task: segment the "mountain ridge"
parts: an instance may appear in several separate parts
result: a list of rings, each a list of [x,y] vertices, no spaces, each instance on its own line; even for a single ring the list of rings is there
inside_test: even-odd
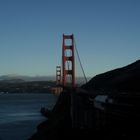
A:
[[[109,71],[101,74],[97,75],[91,79],[88,83],[82,86],[84,88],[91,91],[94,90],[110,90],[127,91],[132,91],[139,92],[140,90],[140,85],[139,87],[140,79],[140,60],[138,60],[126,66]]]

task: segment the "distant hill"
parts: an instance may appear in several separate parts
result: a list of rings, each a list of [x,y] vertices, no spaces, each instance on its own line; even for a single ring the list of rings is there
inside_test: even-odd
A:
[[[136,92],[140,92],[140,60],[137,61],[124,67],[109,71],[102,74],[100,74],[94,77],[86,84],[82,86],[84,88],[90,91],[95,90],[109,90],[126,91],[130,92],[132,91]]]
[[[6,81],[9,82],[7,81],[11,82],[9,81],[13,82],[11,81],[15,82],[18,81],[16,82],[30,81],[54,81],[55,80],[55,76],[27,76],[21,75],[10,74],[6,75],[1,75],[0,77],[0,81]]]

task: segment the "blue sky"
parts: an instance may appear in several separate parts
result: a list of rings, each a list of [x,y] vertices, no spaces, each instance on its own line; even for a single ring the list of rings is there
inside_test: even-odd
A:
[[[86,75],[91,77],[103,72],[116,68],[121,67],[140,59],[140,0],[0,0],[0,75],[9,74],[32,75],[55,75],[55,67],[61,63],[61,58],[62,34],[74,34],[77,46]]]

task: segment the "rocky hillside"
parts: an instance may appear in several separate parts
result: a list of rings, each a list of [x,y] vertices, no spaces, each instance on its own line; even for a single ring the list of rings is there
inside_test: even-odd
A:
[[[140,90],[140,60],[137,61],[124,67],[120,68],[110,71],[104,73],[96,76],[91,79],[88,83],[82,86],[85,89],[90,91],[95,90],[113,90],[122,91],[139,92]]]

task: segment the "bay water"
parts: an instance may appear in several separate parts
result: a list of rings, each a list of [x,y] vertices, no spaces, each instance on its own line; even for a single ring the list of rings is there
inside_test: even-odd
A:
[[[49,109],[52,109],[54,106],[56,102],[58,97],[52,94],[47,93],[39,94],[19,94],[14,93],[16,94],[0,94],[0,140],[27,140],[32,134],[36,132],[36,128],[39,123],[40,123],[47,119],[41,115],[40,112],[41,107],[45,107]]]

